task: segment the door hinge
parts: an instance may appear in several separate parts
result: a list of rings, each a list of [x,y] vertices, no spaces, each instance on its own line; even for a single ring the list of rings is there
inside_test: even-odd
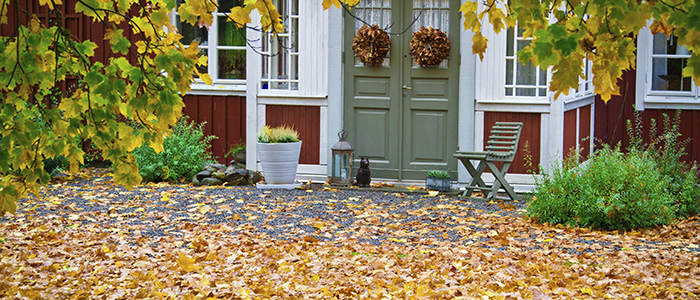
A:
[[[341,64],[345,64],[345,51],[342,51],[342,53]]]

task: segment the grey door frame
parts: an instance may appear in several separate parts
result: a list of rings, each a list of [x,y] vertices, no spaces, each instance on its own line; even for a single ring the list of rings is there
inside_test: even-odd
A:
[[[458,9],[460,4],[459,0],[450,0],[450,28],[449,35],[452,48],[449,59],[449,68],[422,68],[413,65],[408,49],[413,27],[409,28],[403,36],[392,35],[392,48],[389,67],[359,67],[355,65],[355,59],[350,46],[354,35],[355,20],[344,12],[344,43],[343,48],[344,76],[343,127],[351,133],[349,139],[355,145],[359,136],[367,133],[353,131],[355,120],[355,101],[364,101],[365,108],[386,109],[390,134],[386,136],[391,140],[383,141],[385,150],[394,152],[387,154],[389,158],[394,153],[396,161],[392,161],[370,158],[373,177],[407,180],[415,180],[425,176],[424,172],[430,169],[447,169],[455,181],[457,177],[457,161],[451,157],[458,145],[458,128],[463,120],[458,120],[459,115],[460,81],[459,74],[461,59],[460,54],[460,38],[463,34],[459,21]],[[411,162],[412,142],[407,134],[407,118],[411,117],[411,103],[414,96],[413,79],[428,79],[436,73],[447,73],[449,81],[448,103],[441,103],[435,99],[422,98],[422,109],[428,111],[434,108],[426,107],[435,104],[449,106],[444,109],[446,116],[446,140],[440,151],[445,158],[444,166],[435,167],[429,163]],[[356,82],[358,75],[384,76],[386,86],[376,85],[377,89],[389,88],[388,94],[380,97],[357,95],[355,88],[362,82]],[[413,18],[412,2],[404,1],[393,1],[402,4],[391,8],[392,22],[396,25],[388,31],[402,31]],[[354,166],[357,166],[362,151],[356,151]],[[390,107],[393,101],[399,107]],[[395,174],[395,176],[385,176],[385,174]]]

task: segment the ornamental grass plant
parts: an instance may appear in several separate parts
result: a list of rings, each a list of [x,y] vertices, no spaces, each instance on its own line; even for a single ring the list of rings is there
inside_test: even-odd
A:
[[[428,178],[429,177],[445,179],[449,179],[451,178],[448,172],[441,170],[432,170],[427,173]]]
[[[292,143],[299,142],[299,134],[293,127],[286,125],[275,127],[271,127],[266,125],[261,129],[257,133],[257,139],[259,143]]]

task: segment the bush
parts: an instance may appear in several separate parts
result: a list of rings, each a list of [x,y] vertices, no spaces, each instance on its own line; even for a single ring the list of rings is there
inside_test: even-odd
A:
[[[210,142],[217,137],[213,136],[205,136],[203,129],[204,123],[200,124],[193,122],[189,122],[188,117],[184,116],[174,126],[170,135],[164,139],[163,146],[164,151],[157,153],[148,145],[144,145],[133,152],[136,157],[139,168],[139,172],[145,181],[154,182],[159,182],[165,180],[173,182],[189,179],[202,170],[203,165],[214,160],[210,150],[211,147]]]
[[[58,173],[69,169],[70,165],[67,159],[63,155],[59,155],[52,158],[47,158],[43,160],[44,166],[44,170],[53,178]]]
[[[649,143],[645,143],[642,137],[642,119],[639,112],[635,111],[634,125],[629,119],[627,123],[627,132],[630,139],[630,145],[627,150],[631,153],[644,153],[657,163],[657,170],[663,176],[668,177],[670,181],[666,189],[667,193],[674,199],[678,217],[688,217],[700,213],[700,189],[698,185],[698,168],[685,162],[680,159],[685,154],[685,146],[690,139],[681,139],[680,129],[681,113],[679,108],[672,119],[667,114],[663,114],[663,133],[657,136],[657,129],[656,120],[652,119],[649,134]]]
[[[613,149],[607,146],[590,159],[587,168],[575,168],[578,158],[575,154],[566,162],[562,168],[556,169],[550,174],[543,173],[542,177],[537,179],[534,197],[527,209],[528,215],[542,222],[603,229],[632,229],[667,224],[676,217],[673,198],[666,191],[670,179],[657,172],[658,164],[645,152],[632,152],[626,155],[617,148]]]

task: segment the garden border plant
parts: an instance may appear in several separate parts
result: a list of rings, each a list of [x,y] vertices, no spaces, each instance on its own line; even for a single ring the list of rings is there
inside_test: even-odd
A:
[[[184,181],[189,179],[202,170],[204,165],[211,162],[216,162],[211,152],[211,140],[218,138],[215,136],[206,136],[204,133],[204,126],[206,122],[200,123],[190,122],[188,117],[184,116],[178,120],[173,127],[170,135],[164,139],[162,152],[158,153],[147,144],[135,149],[133,152],[137,160],[140,175],[142,176],[144,181],[157,182],[166,180],[170,182]]]
[[[530,217],[539,222],[603,229],[619,229],[623,230],[670,224],[674,219],[696,215],[700,210],[700,193],[698,189],[697,168],[681,161],[680,157],[684,154],[684,142],[679,142],[680,110],[672,120],[664,113],[664,132],[660,135],[656,136],[656,122],[652,120],[650,132],[650,143],[645,143],[642,138],[641,114],[635,113],[634,125],[628,120],[627,132],[630,137],[630,145],[625,153],[621,152],[619,143],[614,149],[608,145],[596,151],[584,168],[580,166],[580,154],[575,152],[562,162],[562,166],[535,178],[536,187],[526,213]]]

